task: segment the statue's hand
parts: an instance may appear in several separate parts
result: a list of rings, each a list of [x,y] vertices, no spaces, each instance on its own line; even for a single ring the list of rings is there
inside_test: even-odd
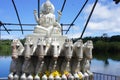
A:
[[[59,11],[57,11],[60,16],[62,15],[62,12],[58,10]]]
[[[34,10],[34,14],[37,14],[37,12],[38,11]]]

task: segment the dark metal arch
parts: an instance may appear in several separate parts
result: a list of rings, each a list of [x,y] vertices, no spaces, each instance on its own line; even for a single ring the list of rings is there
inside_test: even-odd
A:
[[[62,13],[66,2],[66,0],[64,0],[64,2],[61,9],[61,11]]]
[[[80,10],[77,15],[72,22],[65,34],[67,34],[70,29],[72,25],[73,23],[74,25],[74,23],[84,8],[88,1],[89,0],[86,0],[84,4]]]
[[[93,12],[98,1],[99,0],[96,0],[93,6],[88,18],[83,30],[81,35],[80,38],[81,39],[85,31],[88,24]]]
[[[1,26],[3,26],[5,30],[5,32],[6,30],[8,34],[10,34],[8,30],[2,22],[0,20],[0,33],[1,31]]]
[[[12,0],[13,5],[16,12],[17,17],[19,22],[19,24],[13,23],[2,23],[2,24],[4,28],[4,29],[0,31],[7,31],[8,33],[9,34],[10,34],[9,31],[18,31],[22,31],[22,35],[23,33],[23,31],[33,31],[32,29],[23,29],[22,26],[34,26],[38,24],[21,24],[21,23],[18,13],[16,6],[14,2],[14,0]],[[73,27],[74,23],[84,8],[88,1],[89,0],[86,0],[82,7],[76,16],[73,20],[71,24],[68,24],[66,25],[69,26],[67,30],[61,30],[63,31],[67,32],[65,33],[67,34],[71,27],[72,25]],[[80,37],[81,39],[84,33],[88,23],[91,17],[93,10],[92,10],[88,18],[83,30],[81,35]],[[4,26],[7,25],[17,25],[21,27],[21,30],[19,29],[8,29]],[[63,12],[65,5],[67,0],[64,0],[63,4],[60,11]],[[40,17],[39,12],[40,14],[40,8],[39,10],[40,6],[39,8],[40,4],[40,0],[38,0],[38,17]],[[62,24],[61,23],[62,26],[67,24]],[[95,0],[97,1],[99,0]]]
[[[38,18],[40,18],[40,14],[39,16],[40,12],[40,0],[38,0]]]
[[[21,29],[23,35],[23,29],[21,23],[18,12],[15,4],[14,0],[12,0],[13,5],[17,16]]]

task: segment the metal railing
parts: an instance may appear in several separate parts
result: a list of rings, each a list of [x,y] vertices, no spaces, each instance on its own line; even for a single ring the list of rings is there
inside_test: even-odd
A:
[[[100,73],[93,72],[94,74],[94,80],[120,80],[120,76],[113,75]]]

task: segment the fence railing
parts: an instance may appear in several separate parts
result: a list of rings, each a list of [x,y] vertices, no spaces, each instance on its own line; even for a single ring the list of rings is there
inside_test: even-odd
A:
[[[93,72],[94,74],[94,80],[120,80],[120,76],[113,75],[100,73]]]

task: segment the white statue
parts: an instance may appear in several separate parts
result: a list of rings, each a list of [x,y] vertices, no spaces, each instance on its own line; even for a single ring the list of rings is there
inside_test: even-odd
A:
[[[75,80],[74,76],[71,74],[68,76],[68,80]]]
[[[84,42],[83,49],[83,56],[84,56],[81,62],[81,70],[83,74],[87,77],[90,76],[88,77],[93,78],[93,74],[94,73],[90,72],[90,62],[88,62],[92,59],[92,55],[93,43],[91,40],[88,40],[85,44]]]
[[[65,70],[66,71],[70,72],[71,70],[70,61],[72,57],[73,53],[73,44],[72,40],[68,39],[66,39],[65,42],[62,47],[60,55],[61,56],[65,57],[64,61],[62,63],[61,68],[62,74]]]
[[[47,48],[45,40],[43,39],[45,38],[40,38],[38,41],[36,50],[35,54],[36,53],[35,55],[38,57],[37,64],[35,70],[35,80],[37,80],[39,76],[38,75],[38,74],[43,72],[44,58],[45,57],[47,53],[46,48],[47,50],[46,46]]]
[[[24,57],[26,58],[30,58],[33,54],[34,56],[34,53],[37,47],[37,45],[38,44],[34,43],[34,39],[30,37],[27,37],[24,45],[25,48],[24,53]]]
[[[56,39],[57,38],[53,38],[51,43],[50,46],[48,53],[49,56],[52,56],[52,59],[50,60],[49,71],[52,72],[50,71],[55,71],[56,70],[57,60],[59,56],[61,47],[59,43]]]
[[[34,13],[36,21],[38,24],[35,28],[34,33],[40,33],[48,35],[46,36],[51,36],[51,34],[57,34],[61,35],[61,28],[60,24],[56,21],[54,13],[54,7],[52,3],[48,0],[46,2],[42,4],[40,16],[40,18],[38,18],[37,13],[36,9],[35,11],[34,9]]]
[[[42,80],[47,80],[47,76],[45,74],[42,76]]]
[[[71,72],[73,73],[75,78],[77,79],[81,79],[83,77],[78,77],[82,74],[79,74],[79,73],[81,69],[80,64],[81,59],[82,61],[83,55],[83,41],[82,40],[78,40],[78,41],[74,43],[73,48],[73,59],[71,61],[72,67],[71,65],[72,69],[71,67]]]
[[[50,80],[54,80],[54,79],[53,75],[50,75],[48,79]]]
[[[72,73],[76,73],[80,71],[80,61],[82,60],[83,56],[83,44],[82,40],[78,40],[78,41],[74,43],[73,48],[73,58],[71,63],[73,64],[72,69]]]
[[[12,61],[10,67],[10,73],[8,77],[10,79],[15,79],[15,80],[19,79],[20,74],[22,66],[22,61],[20,57],[18,56],[21,56],[24,50],[24,48],[21,42],[19,41],[21,40],[16,39],[14,40],[13,40],[11,44],[12,48]]]
[[[16,39],[14,40],[13,40],[11,44],[12,48],[12,58],[18,58],[18,56],[22,55],[22,54],[24,50],[24,48],[21,42],[19,41],[21,40]]]
[[[33,62],[31,58],[31,57],[35,51],[36,49],[36,45],[34,43],[32,38],[31,37],[27,37],[26,40],[25,44],[24,48],[25,46],[24,57],[25,59],[24,60],[22,68],[22,72],[21,79],[26,79],[26,77],[27,79],[26,74],[29,74],[29,77],[27,78],[31,78],[31,74],[35,73],[34,72],[34,67]]]

